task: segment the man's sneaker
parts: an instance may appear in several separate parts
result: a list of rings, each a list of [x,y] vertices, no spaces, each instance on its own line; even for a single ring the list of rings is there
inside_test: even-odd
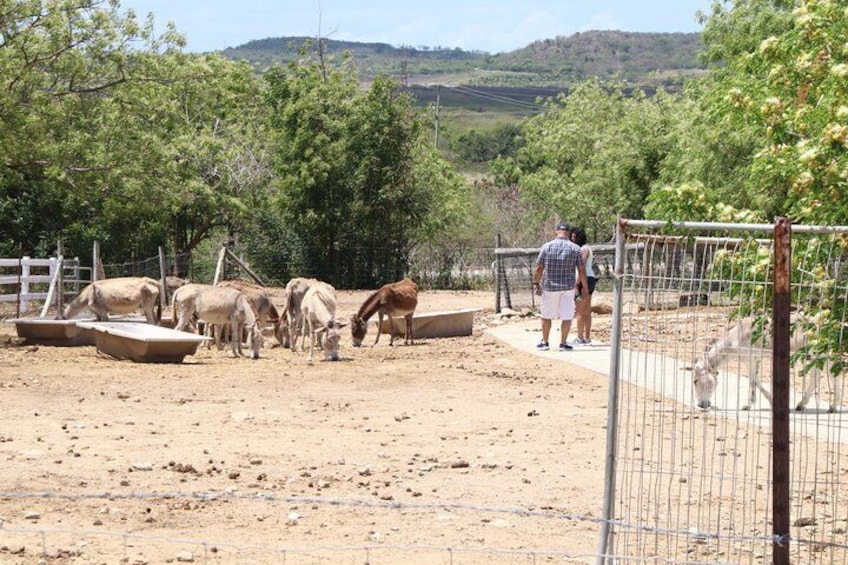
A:
[[[561,343],[559,346],[559,351],[566,351],[573,350],[573,346],[566,343]]]
[[[548,343],[543,341],[538,344],[537,345],[536,347],[538,351],[548,351],[550,348]]]
[[[587,338],[583,338],[580,342],[584,345],[591,345],[591,339]]]

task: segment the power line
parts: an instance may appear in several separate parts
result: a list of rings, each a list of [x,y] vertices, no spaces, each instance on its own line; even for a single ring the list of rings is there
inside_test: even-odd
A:
[[[463,86],[441,85],[457,92],[470,96],[524,108],[536,110],[542,110],[544,106],[536,103],[508,97],[492,93],[490,93]]]

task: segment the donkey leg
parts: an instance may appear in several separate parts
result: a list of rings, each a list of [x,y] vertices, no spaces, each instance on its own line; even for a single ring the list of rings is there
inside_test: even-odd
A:
[[[843,397],[843,383],[841,375],[835,375],[831,372],[829,364],[825,364],[825,368],[833,388],[832,399],[833,399],[828,411],[830,413],[837,413],[842,405]]]
[[[760,377],[760,364],[759,359],[750,358],[748,367],[749,387],[749,393],[748,404],[742,407],[742,410],[748,410],[752,409],[756,400],[756,392],[759,389],[771,404],[772,397],[762,384]]]
[[[757,359],[755,365],[756,383],[759,389],[764,397],[768,402],[769,406],[773,405],[773,400],[771,392],[763,384],[760,378],[760,361],[761,360]]]
[[[230,338],[231,346],[233,353],[234,357],[244,356],[242,349],[238,322],[233,318],[230,322],[229,329],[230,327]]]
[[[806,376],[806,381],[802,397],[796,407],[796,411],[801,412],[805,410],[814,390],[818,387],[820,380],[820,371],[816,368],[812,368]]]
[[[413,336],[413,316],[414,315],[410,314],[406,316],[406,327],[405,344],[414,345]]]
[[[380,338],[381,332],[382,334],[383,317],[383,313],[379,311],[378,312],[378,324],[377,328],[376,337],[373,345],[377,345],[378,342]]]

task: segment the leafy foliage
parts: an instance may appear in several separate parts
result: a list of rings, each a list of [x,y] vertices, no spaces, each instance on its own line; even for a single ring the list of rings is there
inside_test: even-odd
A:
[[[161,37],[154,37],[152,19],[141,26],[132,13],[120,15],[117,2],[52,0],[44,2],[16,2],[4,9],[4,42],[0,48],[0,66],[4,71],[0,107],[4,108],[0,140],[7,149],[0,167],[0,225],[4,234],[2,246],[21,241],[28,252],[46,244],[44,239],[64,238],[70,248],[90,248],[92,240],[100,240],[105,257],[150,256],[167,239],[174,241],[179,252],[191,250],[214,224],[242,215],[248,207],[242,176],[228,174],[229,165],[258,138],[253,131],[247,136],[250,119],[237,126],[235,120],[248,118],[253,80],[248,68],[215,55],[194,56],[182,53],[183,38],[170,29]]]
[[[642,96],[626,97],[620,89],[606,89],[597,81],[589,81],[580,85],[567,97],[562,96],[550,104],[543,114],[528,120],[523,131],[526,142],[511,165],[499,161],[492,172],[506,184],[519,183],[525,200],[534,203],[537,226],[554,216],[587,226],[594,237],[609,237],[617,216],[642,217],[643,206],[654,182],[659,178],[663,160],[668,151],[669,108],[676,104],[676,98],[663,94],[650,98]]]
[[[340,286],[370,287],[400,278],[406,270],[409,250],[413,244],[459,220],[453,210],[461,200],[455,178],[439,158],[421,143],[422,127],[409,96],[397,93],[397,84],[385,78],[377,78],[366,93],[360,90],[351,67],[330,68],[315,64],[290,63],[286,68],[276,67],[266,73],[268,105],[272,108],[271,125],[277,134],[278,148],[275,167],[280,185],[276,205],[294,237],[293,247],[305,251],[290,257],[288,271],[293,274],[318,274]]]

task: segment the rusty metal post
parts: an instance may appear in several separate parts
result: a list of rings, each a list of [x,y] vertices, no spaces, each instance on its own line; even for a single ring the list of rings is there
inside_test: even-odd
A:
[[[790,350],[791,260],[791,222],[786,218],[780,217],[775,220],[774,239],[774,282],[773,323],[774,329],[772,362],[773,412],[772,423],[773,445],[773,565],[789,565],[790,543],[790,449],[789,400],[790,378],[789,370]]]

